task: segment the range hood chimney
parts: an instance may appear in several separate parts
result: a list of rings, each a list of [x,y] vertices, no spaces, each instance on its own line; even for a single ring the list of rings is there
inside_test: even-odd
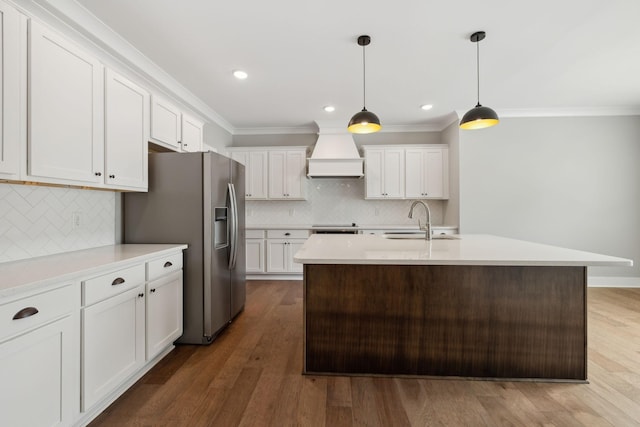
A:
[[[363,171],[363,160],[360,156],[351,134],[345,131],[344,127],[330,126],[320,122],[316,122],[319,128],[317,140],[311,156],[308,160],[308,176],[311,178],[360,178],[364,176]]]

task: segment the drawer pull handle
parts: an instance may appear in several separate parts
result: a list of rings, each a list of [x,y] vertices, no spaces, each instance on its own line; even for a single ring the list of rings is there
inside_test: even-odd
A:
[[[285,236],[289,236],[292,234],[289,232],[284,233]]]
[[[119,285],[123,283],[125,283],[125,279],[118,277],[113,281],[111,285],[114,286]]]
[[[37,308],[33,307],[26,307],[19,311],[13,316],[13,320],[17,320],[29,317],[34,315],[38,313],[39,312]]]
[[[165,262],[164,267],[165,268],[171,267],[173,265],[170,261],[166,261],[168,262]]]

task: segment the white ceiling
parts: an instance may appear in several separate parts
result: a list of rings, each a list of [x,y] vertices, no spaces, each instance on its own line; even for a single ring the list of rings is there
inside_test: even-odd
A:
[[[496,110],[499,115],[561,115],[587,113],[626,114],[640,111],[640,1],[633,0],[441,1],[415,0],[331,0],[315,1],[293,0],[76,0],[229,122],[237,134],[257,128],[308,128],[317,120],[334,120],[346,124],[351,116],[362,108],[362,48],[356,44],[357,35],[368,34],[373,40],[367,48],[367,108],[377,114],[388,129],[450,122],[454,111],[463,112],[476,105],[476,47],[468,38],[475,30],[487,31],[487,38],[480,43],[481,103]],[[231,76],[234,68],[248,71],[249,79],[240,82]],[[329,115],[321,107],[333,104],[337,110]],[[418,107],[427,103],[435,106],[427,113]]]

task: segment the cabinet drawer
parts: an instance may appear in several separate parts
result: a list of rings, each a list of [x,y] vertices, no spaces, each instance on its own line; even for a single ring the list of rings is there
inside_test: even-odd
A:
[[[250,238],[263,239],[264,237],[264,230],[245,230],[245,236],[246,238]]]
[[[182,252],[173,254],[147,262],[147,280],[150,281],[167,274],[182,269],[183,263],[183,256]]]
[[[86,280],[82,282],[83,300],[83,305],[87,306],[99,301],[140,285],[145,282],[145,264],[140,264],[124,269],[116,270],[116,271]]]
[[[267,238],[304,238],[304,239],[308,238],[310,234],[309,230],[267,230]]]
[[[39,294],[18,300],[0,306],[0,341],[6,338],[39,326],[72,312],[79,302],[79,295],[78,288],[72,284],[61,288]]]

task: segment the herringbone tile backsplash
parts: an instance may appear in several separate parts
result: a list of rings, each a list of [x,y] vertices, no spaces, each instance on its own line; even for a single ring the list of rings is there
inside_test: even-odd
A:
[[[107,191],[85,190],[66,188],[33,186],[29,185],[0,184],[0,262],[4,262],[101,246],[115,244],[115,193]],[[79,224],[74,226],[74,214],[79,217]]]

